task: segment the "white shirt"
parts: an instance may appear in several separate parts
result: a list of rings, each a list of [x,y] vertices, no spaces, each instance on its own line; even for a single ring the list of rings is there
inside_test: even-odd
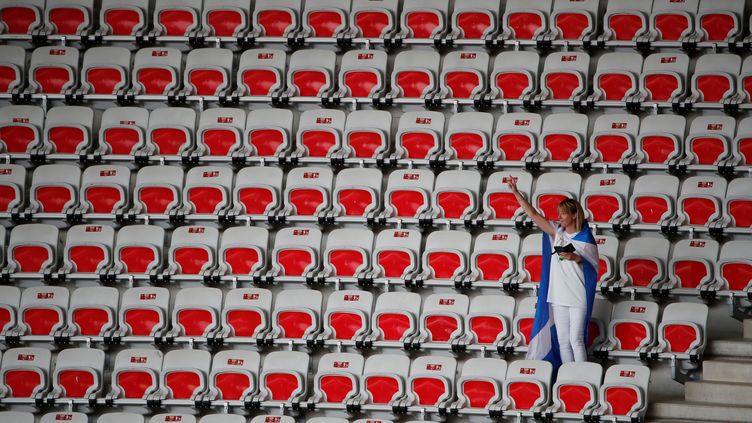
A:
[[[557,254],[553,254],[550,259],[549,280],[547,302],[555,305],[585,308],[587,307],[584,276],[582,265],[573,260],[560,260]],[[556,236],[552,245],[552,253],[553,251],[553,246],[566,246],[577,233],[569,234],[560,226],[558,222],[551,221],[556,230]]]

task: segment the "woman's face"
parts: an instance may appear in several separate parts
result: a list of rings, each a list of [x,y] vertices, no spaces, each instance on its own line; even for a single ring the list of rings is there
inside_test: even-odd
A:
[[[559,224],[564,228],[568,227],[574,223],[576,219],[576,214],[570,214],[567,210],[563,208],[558,208],[558,216]]]

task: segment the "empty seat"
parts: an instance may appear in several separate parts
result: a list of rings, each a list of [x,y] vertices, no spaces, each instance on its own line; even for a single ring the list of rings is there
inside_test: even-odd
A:
[[[257,337],[262,333],[268,331],[270,327],[271,315],[272,295],[270,291],[266,289],[254,288],[240,288],[231,290],[226,295],[222,315],[222,319],[223,335],[233,337]]]
[[[484,52],[465,52],[455,51],[449,53],[444,56],[442,64],[442,69],[440,77],[440,85],[442,93],[451,98],[459,98],[463,99],[472,98],[481,93],[486,91],[486,83],[488,70],[489,58],[488,54]]]
[[[550,16],[550,22],[549,26],[555,39],[574,40],[582,40],[587,38],[596,33],[598,27],[599,17],[599,0],[584,0],[573,2],[566,0],[555,0],[553,4],[553,9]]]
[[[697,59],[691,81],[691,88],[692,94],[689,101],[710,102],[723,102],[729,99],[737,93],[737,78],[740,73],[742,61],[740,56],[729,54],[706,54]]]
[[[101,116],[99,134],[99,147],[96,151],[105,154],[114,154],[131,155],[144,146],[146,142],[146,133],[149,120],[149,111],[143,108],[137,107],[113,107],[105,110]]]
[[[395,136],[395,152],[392,156],[398,159],[414,159],[425,160],[440,152],[443,144],[442,140],[444,132],[444,125],[445,117],[441,112],[431,111],[426,111],[420,112],[416,111],[403,113],[400,118],[397,132]]]
[[[429,210],[431,205],[431,194],[434,184],[434,174],[431,170],[418,169],[413,170],[397,170],[392,172],[389,176],[385,193],[385,214],[389,217],[393,216],[399,218],[415,218],[424,212]]]
[[[539,140],[539,158],[543,160],[560,161],[565,161],[572,162],[585,151],[585,140],[587,136],[588,120],[587,115],[581,114],[572,114],[556,113],[548,116],[544,122]]]
[[[232,202],[236,208],[233,210],[240,214],[256,215],[261,214],[265,215],[270,214],[276,209],[280,208],[282,203],[282,187],[283,173],[282,169],[275,167],[244,167],[237,173],[233,193]]]
[[[723,210],[724,218],[723,223],[736,228],[744,228],[752,226],[752,212],[749,207],[752,207],[752,183],[748,180],[744,178],[735,178],[728,185],[726,194],[723,198]]]
[[[81,185],[81,195],[82,213],[88,213],[122,214],[129,205],[130,170],[126,166],[112,165],[97,165],[86,168],[82,174]]]
[[[472,160],[476,161],[482,156],[487,154],[491,149],[494,119],[490,113],[478,112],[462,112],[453,115],[449,120],[447,131],[444,142],[444,155],[447,159]]]
[[[67,310],[69,303],[69,292],[67,288],[56,286],[38,286],[25,289],[22,293],[19,312],[20,316],[19,326],[21,327],[21,333],[28,335],[51,336],[65,327]]]
[[[100,27],[100,32],[104,35],[129,36],[133,36],[147,27],[149,3],[148,0],[102,0],[99,19]]]
[[[243,52],[239,61],[237,76],[237,85],[241,95],[262,96],[270,96],[282,90],[285,86],[286,54],[284,51],[272,49],[251,49]],[[276,110],[280,112],[283,110]]]
[[[95,47],[87,50],[84,54],[83,63],[81,74],[81,83],[84,94],[117,94],[122,90],[129,87],[129,82],[131,71],[131,57],[130,52],[126,48],[118,47]]]
[[[328,234],[326,241],[326,247],[324,253],[324,276],[343,277],[355,277],[371,268],[371,259],[374,237],[373,231],[357,228],[340,228],[332,231]],[[370,314],[370,305],[368,311]]]
[[[294,401],[306,395],[307,378],[310,359],[308,353],[297,351],[277,351],[267,354],[264,358],[260,379],[261,395],[261,400],[267,400],[285,402]]]
[[[118,319],[120,326],[119,333],[123,336],[154,336],[167,327],[167,322],[169,321],[168,308],[170,297],[169,292],[166,288],[158,287],[140,287],[127,289],[122,296]]]
[[[200,26],[201,13],[202,9],[202,0],[196,0],[178,1],[174,0],[156,0],[154,7],[153,23],[158,35],[175,36],[187,36]]]
[[[264,109],[262,110],[254,110],[249,113],[247,117],[244,135],[244,140],[245,148],[249,150],[251,155],[255,156],[268,157],[274,156],[283,157],[287,155],[287,150],[291,150],[293,143],[293,135],[292,131],[293,121],[293,115],[292,111],[283,109]]]
[[[640,96],[644,101],[669,102],[673,102],[682,96],[686,91],[687,79],[689,63],[689,59],[687,55],[680,53],[653,53],[645,58],[642,71],[640,78]]]
[[[611,0],[607,2],[606,10],[603,20],[604,37],[606,40],[627,41],[634,41],[648,30],[650,23],[649,19],[653,4],[653,0]]]
[[[612,365],[606,372],[603,383],[599,392],[599,402],[601,406],[599,414],[618,416],[644,416],[647,406],[648,387],[650,376],[650,370],[647,366],[635,365]]]
[[[448,0],[435,1],[415,0],[407,0],[402,8],[401,21],[401,34],[410,38],[433,38],[444,32],[447,24],[448,16]]]
[[[302,290],[285,290],[276,295],[274,310],[272,316],[272,330],[273,336],[278,338],[299,339],[307,339],[316,333],[320,331],[321,321],[322,295],[319,291]]]
[[[144,399],[158,390],[162,367],[163,355],[161,351],[153,349],[124,349],[117,354],[111,376],[111,391],[107,398]]]
[[[682,184],[679,197],[677,201],[677,219],[673,224],[683,225],[683,224],[707,226],[713,221],[720,218],[723,213],[722,208],[723,202],[726,192],[727,182],[723,177],[717,176],[695,176],[686,179]]]
[[[501,405],[504,410],[514,410],[525,411],[532,410],[536,407],[548,404],[550,400],[549,395],[552,376],[552,367],[550,363],[545,361],[531,360],[518,360],[508,364],[506,378],[503,384],[502,393],[503,401]]]
[[[454,398],[455,378],[457,363],[453,357],[428,356],[424,356],[415,359],[411,364],[410,373],[407,383],[407,396],[406,401],[407,405],[411,405],[435,407],[441,406],[445,401],[450,401]]]
[[[713,41],[731,41],[742,32],[744,9],[745,2],[737,0],[728,0],[719,2],[706,0],[700,0],[697,16],[696,29],[702,40]]]
[[[524,238],[520,247],[520,252],[517,258],[517,272],[520,277],[522,282],[531,282],[536,283],[540,281],[542,268],[541,243],[541,234],[530,234]]]
[[[134,56],[132,79],[136,94],[159,95],[164,95],[180,86],[180,79],[182,72],[182,55],[180,51],[174,48],[157,47],[139,49]]]
[[[196,139],[196,148],[191,154],[202,156],[202,155],[213,156],[233,156],[243,152],[245,145],[243,133],[246,125],[246,115],[244,110],[232,108],[214,108],[203,111],[200,116]]]
[[[445,279],[453,280],[461,275],[467,273],[472,237],[470,233],[464,231],[454,230],[442,230],[430,233],[426,239],[426,243],[422,256],[422,262],[421,266],[423,270],[421,277],[428,279]]]
[[[399,278],[403,278],[418,271],[419,267],[421,245],[422,241],[420,233],[415,230],[405,230],[387,229],[380,232],[377,236],[373,254],[373,261],[374,277]]]
[[[369,110],[361,110],[348,113],[343,140],[343,146],[338,155],[339,156],[358,158],[376,158],[386,153],[390,146],[392,117],[391,113],[387,111]]]
[[[590,155],[587,160],[591,161],[607,163],[616,163],[621,162],[634,153],[635,139],[638,133],[640,121],[638,116],[630,114],[609,114],[600,116],[596,120],[591,135],[589,145]]]
[[[466,220],[479,209],[479,193],[481,181],[480,175],[477,171],[461,170],[450,170],[440,173],[436,179],[431,201],[435,208],[431,215],[438,218],[459,219]]]
[[[630,180],[628,176],[623,174],[593,174],[586,180],[581,200],[583,208],[586,213],[585,217],[589,222],[610,223],[614,223],[625,216],[628,210],[627,203],[629,196],[629,192]]]
[[[217,228],[202,226],[182,226],[173,231],[168,257],[169,266],[167,270],[167,274],[194,275],[206,275],[215,267],[217,259],[216,254],[219,238],[219,234]]]
[[[250,19],[250,5],[241,0],[220,0],[205,4],[202,13],[202,25],[204,29],[209,29],[209,36],[226,37],[236,37],[248,28]]]
[[[632,160],[642,163],[667,164],[681,155],[682,147],[682,142],[685,132],[686,119],[682,116],[676,115],[652,115],[644,118],[640,125],[640,131],[636,141],[635,152],[635,156]]]
[[[593,84],[596,99],[611,101],[624,101],[637,92],[639,79],[642,69],[642,63],[643,59],[641,55],[637,53],[612,52],[603,54],[598,60],[597,68],[593,78]]]
[[[74,423],[88,423],[88,418],[86,414],[78,412],[51,412],[42,416],[39,423],[54,423],[60,421],[68,421]]]
[[[2,365],[0,369],[0,388],[5,397],[18,398],[33,398],[47,391],[49,385],[51,354],[49,350],[40,348],[12,348],[5,351],[2,357]]]
[[[698,10],[698,6],[699,0],[691,0],[679,3],[669,0],[654,0],[650,21],[650,28],[652,33],[652,37],[662,41],[678,41],[691,34],[695,31],[695,17]]]
[[[181,205],[183,180],[183,170],[177,166],[145,166],[138,171],[136,178],[136,182],[133,194],[134,198],[134,207],[131,212],[135,214],[147,213],[148,214],[168,214],[175,210]]]
[[[258,391],[258,379],[260,364],[260,354],[254,351],[226,350],[215,354],[212,360],[209,391],[209,398],[213,400],[241,400]]]
[[[660,324],[658,328],[658,346],[655,352],[662,352],[697,355],[704,349],[706,342],[706,326],[708,314],[708,307],[704,304],[682,303],[673,303],[667,305],[664,309]]]
[[[5,0],[0,3],[0,22],[4,28],[4,32],[11,34],[30,34],[42,25],[45,0]]]
[[[322,232],[316,228],[298,228],[288,227],[280,230],[276,233],[274,247],[272,254],[272,268],[270,272],[270,276],[288,276],[299,277],[304,276],[309,277],[321,267],[321,250]]]
[[[56,153],[75,154],[80,155],[85,152],[91,145],[93,137],[92,130],[94,115],[93,110],[87,107],[75,106],[58,106],[50,109],[47,113],[44,134],[44,143],[41,147],[42,152],[47,153]]]
[[[73,335],[94,336],[102,336],[117,327],[117,315],[119,300],[119,294],[116,288],[110,287],[100,287],[94,286],[78,288],[74,291],[71,296],[67,319],[69,329]]]
[[[147,273],[160,270],[162,266],[162,252],[164,248],[164,229],[157,226],[145,225],[133,225],[124,227],[118,231],[113,257],[114,267],[113,271],[116,273]]]
[[[58,229],[52,225],[35,223],[36,224],[24,224],[15,226],[10,232],[10,240],[6,251],[7,257],[6,262],[8,266],[5,270],[9,272],[34,273],[47,273],[53,270],[57,263]]]
[[[25,51],[22,47],[5,45],[0,47],[0,74],[0,93],[11,93],[18,90],[24,86],[26,64]],[[5,16],[3,9],[0,9],[0,16]]]
[[[353,340],[368,333],[371,319],[371,312],[373,305],[373,296],[370,292],[353,290],[343,290],[334,292],[328,296],[326,309],[324,313],[323,322],[324,331],[323,336],[330,339],[343,340]],[[359,375],[362,368],[362,362],[357,373]],[[358,387],[356,382],[352,387]]]
[[[661,238],[643,238],[632,238],[626,243],[620,263],[620,273],[630,285],[638,287],[651,287],[664,280],[667,276],[668,253],[669,253],[670,244],[668,240]]]
[[[669,263],[669,280],[678,287],[683,288],[697,288],[715,280],[714,273],[714,264],[718,259],[719,246],[717,241],[713,240],[680,240],[674,245],[671,259]]]
[[[492,98],[498,98],[514,100],[518,100],[529,94],[537,92],[540,58],[539,54],[535,52],[525,51],[504,51],[495,56],[491,78],[491,94]]]
[[[738,165],[742,166],[752,164],[752,150],[749,149],[752,147],[752,119],[745,118],[738,121],[738,126],[736,132],[736,136],[731,144],[731,150],[727,158],[722,164],[726,166],[734,166]]]
[[[604,342],[608,338],[608,333],[607,329],[611,321],[613,307],[610,301],[603,299],[596,299],[593,304],[590,323],[588,321],[588,334],[587,345],[588,349],[592,349]],[[607,249],[614,250],[608,242],[600,244],[599,249]],[[612,241],[616,243],[616,248],[618,248],[618,241],[613,237],[607,236]],[[598,242],[601,237],[597,237],[595,242]]]
[[[164,107],[156,109],[151,112],[147,134],[147,146],[144,150],[145,154],[162,155],[182,155],[193,145],[196,117],[195,111],[191,108]]]
[[[231,227],[223,230],[219,252],[219,274],[242,275],[247,275],[251,274],[257,277],[267,266],[269,234],[265,228],[251,227]]]
[[[563,52],[565,53],[552,53],[546,57],[542,74],[541,75],[541,93],[543,99],[566,100],[570,100],[579,95],[587,92],[589,81],[589,70],[590,55],[583,53]]]
[[[556,382],[552,388],[552,400],[553,406],[548,410],[552,412],[559,412],[583,414],[587,411],[594,408],[598,405],[598,393],[601,385],[603,374],[603,370],[600,364],[588,362],[569,362],[562,364],[558,371]]]
[[[253,21],[253,27],[260,29],[260,36],[275,37],[287,37],[293,34],[300,25],[300,18],[301,0],[259,0],[254,4]]]
[[[194,94],[204,96],[218,96],[226,89],[231,86],[233,57],[233,52],[227,49],[209,48],[201,48],[197,49],[192,49],[186,56],[184,80],[188,95]]]
[[[438,88],[440,54],[435,51],[427,51],[413,50],[398,53],[394,60],[391,78],[392,95],[399,97],[414,98],[426,98]]]
[[[102,389],[104,378],[105,351],[89,348],[71,348],[63,350],[58,353],[52,379],[52,398],[83,398],[94,399]]]
[[[298,146],[293,154],[296,156],[321,158],[330,157],[341,147],[346,116],[344,112],[340,110],[322,109],[317,110],[309,110],[305,111],[300,115],[296,137]]]
[[[468,296],[461,294],[444,294],[436,293],[428,296],[423,303],[423,308],[420,319],[420,333],[419,342],[423,341],[428,342],[443,342],[448,343],[453,342],[465,334],[464,322],[468,311],[469,301]]]
[[[5,153],[30,153],[32,149],[39,146],[43,139],[44,111],[39,106],[30,106],[13,105],[0,108],[0,144]]]
[[[386,52],[375,50],[352,50],[342,54],[338,83],[340,89],[339,95],[347,97],[368,97],[375,96],[386,88],[386,81],[388,56]]]
[[[321,356],[318,362],[318,368],[314,378],[314,393],[313,400],[316,402],[339,403],[344,403],[353,398],[358,394],[360,383],[360,377],[362,373],[364,364],[364,357],[356,353],[329,353]]]
[[[192,168],[186,175],[185,184],[183,191],[183,203],[186,208],[188,213],[207,214],[218,214],[231,206],[232,181],[234,176],[232,171],[229,167],[223,166],[200,166]]]
[[[218,329],[219,325],[222,302],[222,291],[217,288],[192,287],[181,289],[177,292],[172,309],[172,317],[173,329],[169,334],[173,336],[202,337],[208,337],[210,333]]]
[[[516,258],[520,242],[519,235],[514,233],[488,232],[484,232],[477,235],[474,242],[473,251],[470,260],[471,280],[500,282],[505,278],[515,274],[516,264]]]
[[[451,21],[453,30],[452,35],[458,38],[473,39],[484,39],[497,31],[499,20],[500,4],[500,0],[484,0],[471,3],[472,4],[460,2],[454,5]]]
[[[377,354],[369,357],[365,362],[363,370],[363,374],[360,380],[360,393],[358,401],[365,404],[389,404],[400,398],[404,395],[410,364],[410,358],[404,355],[382,354]]]
[[[160,390],[162,395],[167,399],[194,399],[208,388],[208,380],[211,361],[211,355],[208,351],[192,350],[172,350],[164,355],[160,380]]]
[[[674,216],[676,212],[676,201],[679,190],[679,179],[672,175],[643,175],[635,181],[629,201],[630,207],[630,218],[629,223],[664,224]]]
[[[512,331],[512,323],[514,318],[515,306],[515,301],[513,297],[502,295],[484,295],[473,298],[470,304],[466,320],[465,335],[465,340],[471,344],[477,344],[494,345],[509,337]]]
[[[71,47],[49,46],[51,47],[38,47],[32,52],[29,70],[29,82],[30,90],[35,93],[54,94],[64,94],[66,90],[76,88],[78,77],[79,50],[75,48]]]
[[[333,182],[333,173],[330,167],[296,167],[287,174],[286,184],[283,197],[285,206],[284,213],[289,214],[303,216],[314,216],[327,210],[332,206],[331,193]]]
[[[35,419],[35,415],[29,412],[7,411],[2,411],[0,414],[0,422],[7,423],[34,423]]]
[[[680,161],[683,164],[718,165],[731,151],[731,143],[734,139],[736,121],[733,117],[727,116],[701,116],[695,118],[692,122],[689,132],[685,139],[684,148],[685,158]]]
[[[715,264],[716,269],[715,274],[719,281],[719,288],[735,291],[747,290],[750,285],[752,272],[752,265],[747,260],[746,249],[752,245],[752,241],[744,240],[734,240],[732,241],[726,241],[721,248],[718,261]]]
[[[548,31],[549,15],[551,11],[551,0],[547,0],[531,3],[524,0],[507,0],[506,7],[503,17],[502,24],[503,31],[507,38],[519,40],[532,40]]]
[[[299,50],[291,55],[287,75],[287,86],[293,96],[316,97],[321,97],[334,88],[336,79],[335,66],[337,61],[335,53],[331,51],[314,49],[308,50]]]
[[[103,273],[112,263],[111,255],[113,250],[115,234],[114,230],[111,226],[103,225],[78,225],[70,227],[66,235],[65,246],[63,252],[63,261],[64,265],[60,272],[65,273]]]
[[[651,346],[655,343],[658,312],[658,304],[646,301],[626,301],[614,305],[612,317],[612,320],[609,326],[609,340],[611,345],[611,349],[617,351],[637,351],[642,348]]]
[[[338,37],[347,31],[349,22],[350,2],[346,0],[310,0],[305,3],[303,11],[302,26],[301,37]]]
[[[371,324],[374,340],[395,341],[403,342],[418,331],[421,300],[420,295],[416,293],[404,292],[387,292],[378,296],[374,310]]]
[[[25,190],[26,182],[26,171],[21,165],[7,164],[0,166],[0,212],[5,213],[9,213],[20,210],[26,202],[27,195]]]
[[[493,160],[518,161],[526,160],[534,156],[538,148],[537,145],[539,141],[542,122],[541,115],[532,113],[510,113],[500,115],[496,123],[496,130],[493,137],[493,155],[489,158]],[[572,127],[577,120],[572,119],[568,122]],[[547,117],[547,120],[553,120],[555,115]]]
[[[92,28],[93,24],[94,0],[77,0],[72,2],[65,0],[49,0],[46,2],[45,15],[45,25],[52,30],[52,33],[63,35],[82,35]]]
[[[14,286],[2,286],[0,289],[0,334],[4,336],[17,326],[21,292],[19,288]]]
[[[399,5],[397,0],[388,0],[380,1],[375,3],[369,0],[353,0],[350,16],[350,27],[356,37],[377,38],[383,38],[397,28],[398,10]]]
[[[382,193],[382,184],[383,176],[380,170],[376,169],[356,168],[344,169],[338,173],[333,194],[333,213],[337,216],[369,216],[381,209]]]

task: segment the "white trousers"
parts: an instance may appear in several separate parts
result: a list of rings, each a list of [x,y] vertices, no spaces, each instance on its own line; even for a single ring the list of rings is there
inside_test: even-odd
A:
[[[586,310],[584,308],[553,305],[552,303],[553,314],[562,362],[565,363],[574,361],[579,362],[587,361],[587,355],[584,338]]]

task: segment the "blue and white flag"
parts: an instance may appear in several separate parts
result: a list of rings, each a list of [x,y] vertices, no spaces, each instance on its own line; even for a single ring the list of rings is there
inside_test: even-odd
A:
[[[551,304],[547,302],[549,284],[550,262],[552,255],[553,236],[544,233],[542,240],[542,266],[534,324],[532,330],[526,359],[545,360],[551,362],[555,370],[561,365],[561,360]],[[598,277],[598,270],[599,260],[596,241],[588,225],[587,219],[585,220],[581,231],[572,238],[572,243],[578,255],[582,258],[581,263],[583,267],[587,303],[584,338],[586,347],[588,344],[588,327],[592,312]],[[558,224],[554,225],[558,231]]]

